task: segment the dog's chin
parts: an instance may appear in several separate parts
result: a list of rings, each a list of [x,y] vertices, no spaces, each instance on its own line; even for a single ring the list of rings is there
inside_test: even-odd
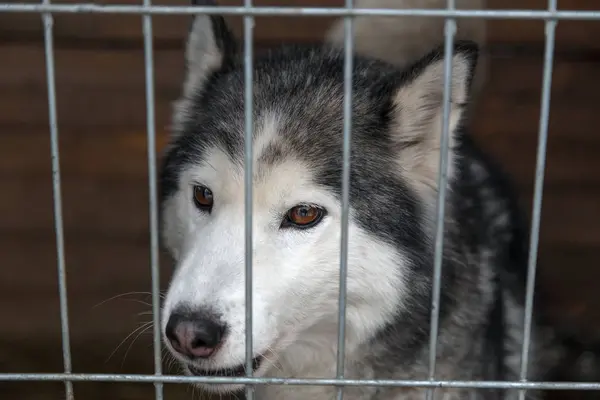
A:
[[[193,383],[193,386],[202,391],[207,395],[215,394],[220,395],[229,395],[233,394],[242,393],[245,387],[244,385],[222,384]]]
[[[198,366],[188,364],[184,366],[185,374],[189,376],[208,377],[246,377],[246,371],[245,364],[240,364],[236,366],[230,366],[226,367],[205,369]],[[208,392],[211,392],[219,394],[225,394],[239,391],[244,389],[244,385],[236,384],[220,384],[198,383],[197,386]],[[253,375],[257,377],[257,373],[261,369],[264,359],[261,355],[252,360],[253,370]]]

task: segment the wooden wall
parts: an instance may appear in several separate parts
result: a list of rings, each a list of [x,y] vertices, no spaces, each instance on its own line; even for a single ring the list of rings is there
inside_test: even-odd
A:
[[[55,18],[56,72],[70,317],[74,370],[78,372],[124,373],[152,373],[151,336],[147,331],[128,350],[129,340],[107,361],[110,354],[129,333],[150,317],[136,313],[149,311],[149,296],[134,294],[98,304],[121,293],[150,291],[145,99],[141,18],[134,16],[64,14]],[[0,14],[0,317],[0,372],[57,372],[62,369],[53,218],[46,78],[40,17],[34,15]],[[539,278],[553,295],[550,311],[591,338],[599,334],[600,300],[597,290],[600,237],[600,163],[599,110],[600,22],[562,22],[558,25],[556,58],[554,66],[550,128],[541,233]],[[491,76],[474,122],[475,133],[485,147],[496,155],[516,180],[524,207],[530,210],[539,117],[543,45],[542,21],[491,21],[490,30]],[[159,150],[165,144],[171,101],[177,96],[182,72],[182,40],[189,20],[184,16],[158,16],[154,19],[156,108]],[[325,18],[272,18],[259,18],[255,34],[258,45],[283,41],[318,41],[330,21]],[[98,384],[76,384],[76,397],[82,399],[146,399],[152,396],[152,385]],[[36,399],[60,398],[61,384],[0,384],[1,398]],[[491,0],[490,8],[544,9],[545,0]],[[587,10],[600,7],[596,0],[560,0],[558,8]],[[288,5],[341,5],[341,0],[285,0]],[[171,269],[168,259],[162,258],[161,285],[165,289]],[[189,399],[187,388],[167,386],[167,393]],[[109,0],[101,3],[134,4],[134,0]],[[265,0],[255,4],[281,5],[283,1]],[[220,4],[241,4],[241,0],[228,0]],[[230,18],[240,33],[239,18]],[[185,4],[166,0],[154,4]]]

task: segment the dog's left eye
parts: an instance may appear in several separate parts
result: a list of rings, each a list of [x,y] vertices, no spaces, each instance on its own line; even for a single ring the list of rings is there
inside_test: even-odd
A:
[[[326,214],[326,211],[321,207],[309,205],[299,205],[289,209],[281,225],[281,228],[291,228],[289,227],[305,229],[312,227],[318,224]]]
[[[206,211],[210,211],[213,205],[213,194],[211,190],[204,186],[196,185],[193,189],[193,196],[195,205],[200,209]]]

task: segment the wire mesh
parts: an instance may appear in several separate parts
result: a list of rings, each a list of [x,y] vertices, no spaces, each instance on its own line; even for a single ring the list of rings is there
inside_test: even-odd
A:
[[[244,7],[154,6],[147,0],[140,5],[53,4],[48,0],[39,4],[0,3],[0,13],[40,13],[43,19],[48,91],[55,223],[64,371],[56,374],[0,373],[0,381],[61,381],[65,383],[67,400],[74,399],[72,383],[86,381],[109,382],[147,382],[156,385],[156,400],[163,399],[163,383],[190,383],[245,384],[247,400],[253,399],[255,384],[316,385],[338,385],[337,400],[343,400],[343,386],[428,387],[427,399],[431,399],[436,388],[519,389],[522,400],[527,389],[558,390],[600,390],[600,383],[564,382],[530,382],[526,381],[533,307],[533,300],[542,200],[556,24],[558,20],[600,20],[600,11],[558,11],[556,0],[549,0],[547,10],[456,10],[454,0],[447,0],[447,9],[355,9],[352,0],[345,0],[344,8],[276,7],[254,7],[251,0],[244,0]],[[445,27],[444,98],[441,153],[439,165],[437,215],[430,341],[429,374],[427,380],[344,379],[346,289],[348,249],[350,151],[352,120],[353,16],[413,16],[446,18]],[[252,149],[253,125],[253,40],[254,16],[330,16],[345,17],[344,101],[341,247],[340,260],[337,370],[335,379],[310,379],[253,377],[252,316],[252,209],[253,158]],[[453,44],[456,28],[455,18],[518,19],[545,19],[545,50],[541,108],[528,268],[528,273],[520,381],[444,381],[435,379],[437,339],[438,334],[445,202],[448,163],[450,98]],[[155,145],[156,141],[152,33],[152,14],[215,14],[244,16],[245,136],[245,194],[246,354],[246,377],[210,377],[168,376],[162,374],[160,325],[158,212]],[[155,375],[95,374],[73,374],[71,361],[63,229],[59,154],[54,69],[52,13],[138,14],[142,16],[145,61],[151,251],[151,259],[154,357]]]

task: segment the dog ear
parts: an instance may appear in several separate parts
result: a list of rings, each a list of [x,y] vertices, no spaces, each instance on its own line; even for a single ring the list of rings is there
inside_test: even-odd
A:
[[[185,55],[185,64],[186,70],[183,90],[185,98],[201,89],[206,79],[213,73],[218,71],[231,62],[237,51],[237,44],[223,17],[219,15],[210,15],[202,14],[194,17],[188,36]],[[192,0],[192,5],[203,6],[217,6],[216,2],[212,0]]]
[[[442,137],[445,69],[444,50],[442,45],[422,58],[406,70],[405,77],[392,95],[392,128],[393,142],[397,146],[403,169],[419,175],[415,177],[434,181],[438,171]],[[468,41],[457,41],[454,46],[451,61],[451,69],[449,122],[450,148],[453,147],[456,132],[466,107],[470,87],[477,61],[478,47],[476,43]],[[427,182],[428,186],[434,182]]]

